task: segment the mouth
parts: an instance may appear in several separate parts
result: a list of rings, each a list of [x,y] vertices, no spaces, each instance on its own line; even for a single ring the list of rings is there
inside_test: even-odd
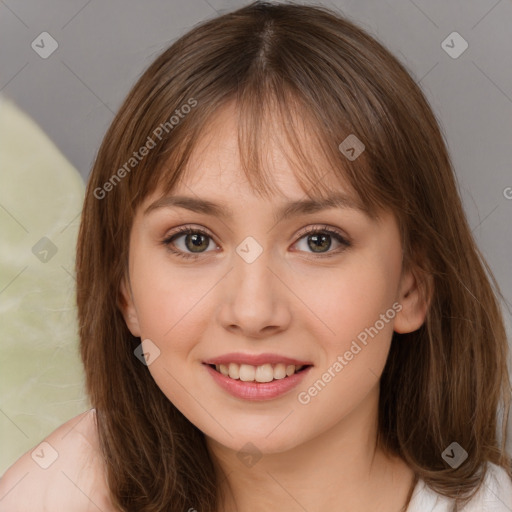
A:
[[[285,380],[310,368],[313,365],[307,364],[302,365],[286,364],[282,363],[272,364],[268,363],[256,366],[247,364],[240,364],[232,362],[227,364],[205,364],[217,372],[230,379],[246,382],[267,383],[279,380]]]

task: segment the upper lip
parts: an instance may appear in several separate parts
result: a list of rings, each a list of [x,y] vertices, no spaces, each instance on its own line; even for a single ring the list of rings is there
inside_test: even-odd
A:
[[[228,365],[229,363],[246,364],[255,366],[259,366],[265,364],[272,364],[272,365],[281,363],[287,365],[304,366],[311,365],[312,363],[285,356],[270,353],[256,354],[233,353],[229,353],[203,361],[205,364],[224,365]]]

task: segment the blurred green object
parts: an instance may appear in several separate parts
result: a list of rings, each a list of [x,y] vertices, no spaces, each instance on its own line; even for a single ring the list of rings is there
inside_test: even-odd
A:
[[[0,96],[0,228],[1,232],[0,263],[0,476],[21,455],[34,447],[62,423],[90,407],[84,393],[84,376],[78,350],[74,269],[75,247],[85,186],[80,175],[38,126],[9,100]]]

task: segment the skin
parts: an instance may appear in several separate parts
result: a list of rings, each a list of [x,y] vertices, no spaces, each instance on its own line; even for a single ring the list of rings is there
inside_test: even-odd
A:
[[[426,311],[413,274],[402,272],[402,249],[396,220],[388,212],[378,223],[358,210],[337,208],[274,222],[273,213],[285,200],[304,199],[304,194],[282,154],[272,142],[268,143],[271,171],[280,191],[270,201],[255,195],[240,169],[235,125],[236,113],[232,105],[217,116],[216,121],[191,158],[189,175],[172,194],[204,198],[228,205],[234,213],[233,219],[224,219],[173,207],[160,207],[145,215],[143,211],[162,195],[158,192],[146,199],[135,217],[130,241],[129,280],[122,288],[127,305],[124,312],[128,327],[135,336],[152,340],[161,353],[148,368],[157,384],[178,409],[206,435],[210,451],[221,473],[227,475],[225,510],[254,511],[273,509],[320,511],[340,502],[353,512],[370,510],[397,511],[405,502],[413,474],[399,459],[387,460],[381,452],[374,453],[380,377],[388,355],[392,333],[414,331],[423,323]],[[314,363],[304,384],[281,397],[261,402],[249,402],[232,397],[217,386],[202,364],[205,359],[231,352],[258,353],[273,352]],[[359,333],[376,322],[396,301],[403,306],[399,314],[306,406],[297,401],[297,391],[307,390],[335,361],[339,354],[344,354]],[[162,242],[184,224],[207,229],[209,233],[198,259],[184,259],[171,253]],[[331,258],[321,258],[307,245],[307,237],[296,236],[306,226],[332,225],[351,240],[352,246],[344,248],[332,238]],[[236,248],[248,235],[257,240],[264,252],[250,265],[235,252]],[[236,455],[248,441],[256,447],[263,457],[252,467],[245,466]],[[174,241],[174,248],[190,254],[194,246],[182,235]]]
[[[38,445],[26,453],[15,462],[0,479],[0,512],[40,512],[48,510],[55,512],[91,512],[100,510],[104,512],[117,512],[108,496],[97,433],[95,411],[92,409],[81,414],[64,423],[43,440],[52,447],[55,452],[50,452],[46,445]],[[56,452],[57,458],[45,469],[36,464],[37,455],[44,455],[44,460]],[[35,453],[34,459],[30,456]]]
[[[159,207],[144,215],[144,210],[162,196],[159,190],[144,200],[134,219],[130,240],[129,277],[120,287],[126,303],[123,313],[130,332],[144,340],[149,338],[160,353],[147,368],[160,388],[179,410],[205,434],[210,452],[222,481],[220,511],[233,512],[277,510],[319,512],[336,506],[336,510],[398,512],[404,505],[413,480],[413,473],[400,458],[390,457],[375,448],[380,377],[388,355],[393,332],[412,332],[423,324],[427,307],[413,273],[403,271],[401,242],[396,221],[389,212],[376,222],[359,210],[339,208],[283,219],[276,224],[273,212],[286,201],[306,199],[287,162],[271,140],[268,144],[271,172],[279,189],[270,201],[255,194],[240,169],[233,104],[219,113],[193,153],[186,178],[173,193],[226,204],[234,212],[233,218],[221,218],[174,207]],[[233,397],[218,387],[201,362],[229,352],[274,353],[308,361],[314,365],[299,387],[273,400],[251,402]],[[305,406],[296,399],[299,391],[307,391],[350,346],[357,335],[376,322],[396,302],[403,309]],[[206,229],[212,236],[204,242],[205,251],[195,260],[178,257],[162,242],[184,225]],[[330,258],[320,256],[308,246],[308,236],[300,233],[304,227],[317,227],[320,232],[326,224],[351,242],[347,248],[331,237]],[[264,250],[250,265],[236,253],[237,246],[250,235]],[[262,457],[249,467],[236,455],[250,441]],[[191,254],[184,234],[174,241],[174,249]],[[96,478],[96,492],[102,493],[101,478]],[[11,472],[10,485],[21,473]],[[101,472],[99,464],[86,471]],[[94,439],[95,429],[90,425],[88,432]],[[332,179],[332,187],[339,190],[339,184]]]

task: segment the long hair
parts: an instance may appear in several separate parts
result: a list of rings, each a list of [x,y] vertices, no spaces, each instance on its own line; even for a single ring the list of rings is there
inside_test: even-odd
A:
[[[186,419],[158,388],[148,370],[133,354],[141,340],[130,333],[121,314],[120,282],[127,271],[129,236],[135,211],[146,196],[161,187],[169,194],[186,172],[186,164],[199,136],[219,109],[232,100],[237,104],[241,166],[254,190],[262,194],[273,193],[272,176],[264,171],[261,142],[265,133],[284,134],[291,150],[286,154],[306,195],[328,192],[322,178],[327,171],[351,186],[369,213],[376,216],[382,210],[393,211],[400,228],[405,267],[412,267],[430,295],[430,305],[423,327],[409,334],[395,334],[380,385],[378,444],[384,449],[401,457],[432,489],[463,504],[478,490],[485,476],[486,461],[499,464],[512,476],[505,445],[511,390],[507,367],[508,347],[498,299],[501,295],[491,271],[477,247],[464,214],[453,169],[441,129],[423,93],[402,64],[384,46],[344,16],[325,7],[257,2],[198,24],[155,59],[132,88],[104,137],[90,176],[80,226],[76,260],[77,296],[81,350],[90,402],[96,409],[100,444],[106,466],[107,480],[113,504],[123,511],[215,511],[219,498],[214,466],[201,431]],[[454,440],[469,454],[458,468],[448,466],[441,454]],[[338,147],[351,134],[366,146],[359,158],[351,159]],[[321,163],[307,151],[312,145],[325,157]],[[308,145],[302,144],[298,133],[307,130]],[[501,406],[504,412],[501,424],[497,416]]]

